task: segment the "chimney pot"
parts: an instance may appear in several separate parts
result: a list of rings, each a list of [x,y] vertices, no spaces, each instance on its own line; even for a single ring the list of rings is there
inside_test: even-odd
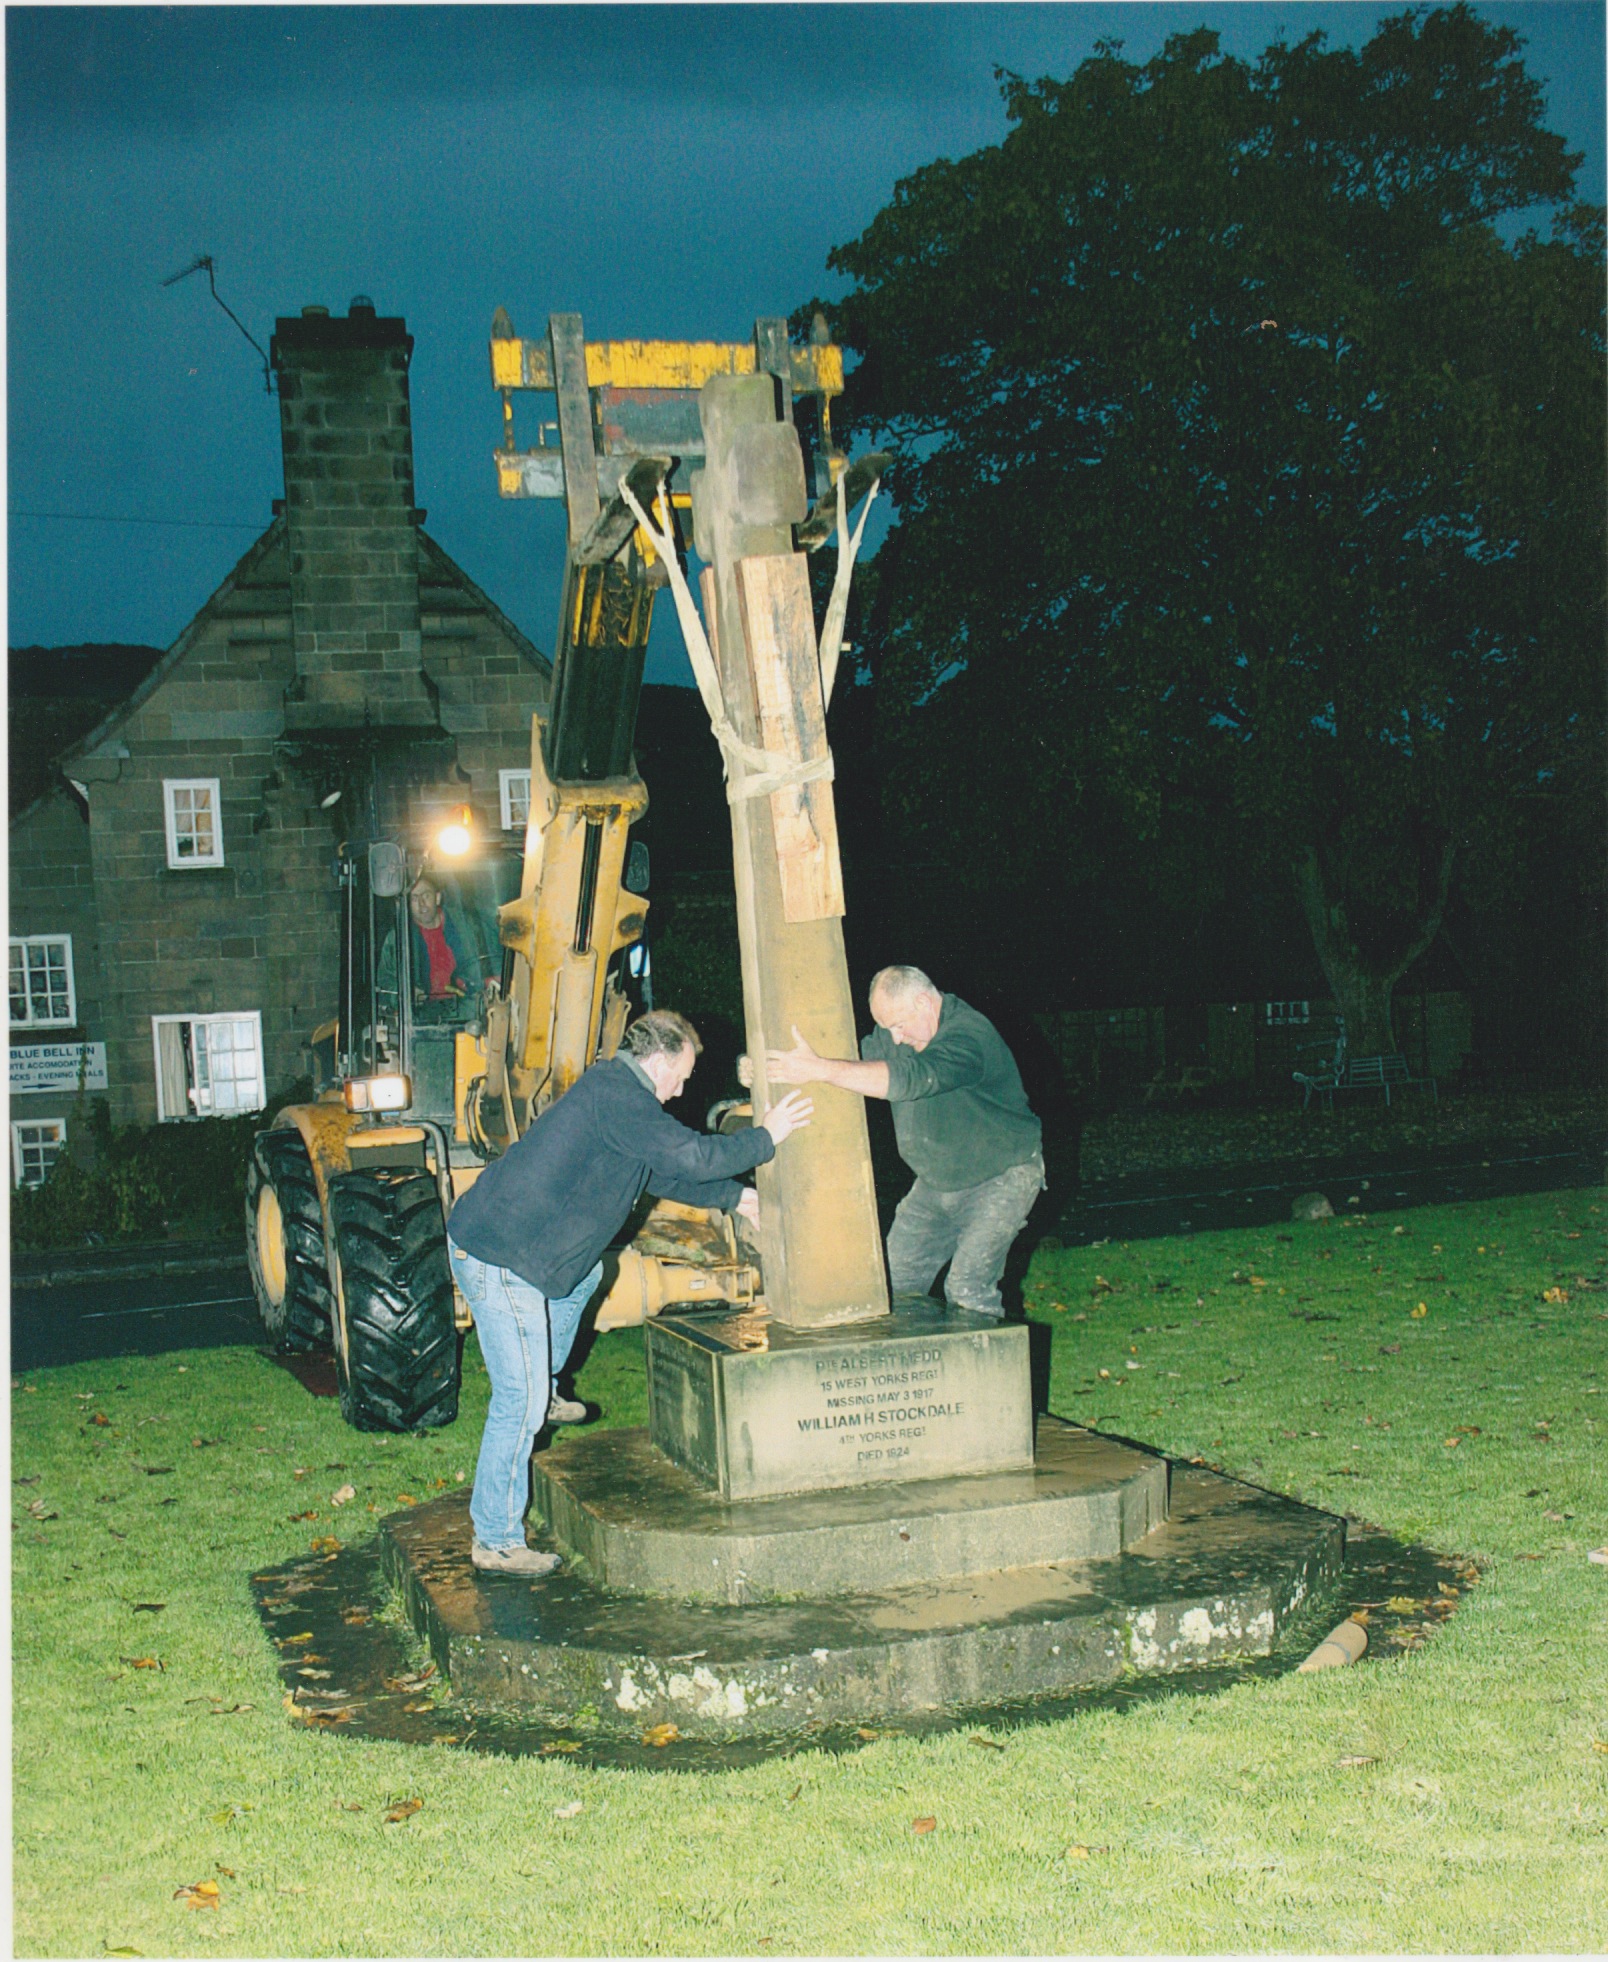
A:
[[[302,307],[301,314],[303,318],[329,318],[329,309],[325,306],[317,304],[307,304]]]
[[[375,317],[375,306],[373,300],[367,296],[361,294],[353,297],[349,303],[349,317],[358,317],[371,318]]]

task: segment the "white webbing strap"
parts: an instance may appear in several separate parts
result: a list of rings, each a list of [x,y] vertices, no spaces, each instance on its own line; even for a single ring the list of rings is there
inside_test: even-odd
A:
[[[679,563],[664,502],[662,479],[656,500],[663,519],[662,529],[650,519],[627,482],[622,479],[619,493],[650,540],[666,569],[695,680],[723,758],[728,803],[768,795],[781,788],[834,777],[831,754],[805,762],[746,742],[738,734],[726,714],[718,673],[702,619]]]

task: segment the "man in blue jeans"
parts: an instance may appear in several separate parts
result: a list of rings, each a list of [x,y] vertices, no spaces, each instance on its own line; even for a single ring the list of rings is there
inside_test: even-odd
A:
[[[945,1293],[949,1304],[1002,1320],[1000,1281],[1009,1251],[1045,1183],[1040,1122],[1030,1109],[1014,1059],[992,1022],[952,994],[942,993],[917,967],[895,966],[882,969],[871,983],[869,1006],[875,1027],[862,1041],[860,1059],[822,1058],[794,1028],[794,1049],[767,1053],[767,1082],[801,1084],[821,1082],[890,1103],[899,1153],[917,1177],[897,1210],[886,1241],[892,1293],[925,1294],[947,1262]]]
[[[782,1097],[755,1128],[728,1136],[698,1134],[661,1109],[685,1088],[702,1045],[690,1022],[672,1010],[654,1010],[628,1028],[620,1055],[595,1064],[465,1191],[452,1210],[449,1229],[453,1276],[472,1308],[492,1391],[472,1493],[473,1565],[484,1572],[536,1577],[554,1570],[559,1556],[527,1547],[524,1536],[531,1449],[549,1409],[552,1329],[567,1342],[601,1276],[601,1258],[644,1190],[688,1204],[737,1211],[757,1226],[757,1193],[736,1183],[737,1175],[771,1159],[782,1140],[809,1122],[814,1106],[797,1091]]]

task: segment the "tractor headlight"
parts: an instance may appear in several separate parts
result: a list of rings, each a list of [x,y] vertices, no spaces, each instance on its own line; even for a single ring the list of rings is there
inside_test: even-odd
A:
[[[343,1087],[343,1098],[347,1109],[355,1113],[398,1111],[405,1109],[411,1103],[411,1083],[405,1075],[390,1074],[348,1080]]]

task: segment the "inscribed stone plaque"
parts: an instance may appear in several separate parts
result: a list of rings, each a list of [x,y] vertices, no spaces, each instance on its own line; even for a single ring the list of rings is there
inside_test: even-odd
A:
[[[727,1500],[1031,1466],[1033,1459],[1027,1329],[924,1301],[906,1301],[873,1323],[834,1329],[797,1329],[753,1312],[659,1318],[646,1324],[650,1435],[657,1449]]]

